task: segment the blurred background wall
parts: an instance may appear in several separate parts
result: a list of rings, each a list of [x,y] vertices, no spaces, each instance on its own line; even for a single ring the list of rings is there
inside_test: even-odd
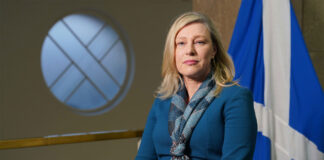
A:
[[[172,19],[178,14],[192,10],[192,2],[188,0],[82,0],[0,0],[0,22],[1,26],[0,57],[1,70],[0,75],[0,139],[12,139],[38,137],[56,134],[111,130],[136,129],[143,129],[147,115],[154,99],[153,94],[160,81],[161,62],[164,43],[167,31]],[[50,28],[60,19],[67,15],[77,12],[81,12],[85,10],[90,10],[108,15],[113,18],[122,26],[132,45],[135,57],[135,73],[132,85],[123,101],[110,111],[96,116],[83,116],[71,111],[67,106],[57,100],[46,86],[41,69],[40,61],[42,44]],[[138,139],[119,140],[41,147],[22,149],[0,150],[0,160],[7,160],[57,160],[61,159],[68,160],[76,159],[81,160],[124,160],[133,159],[136,155]]]
[[[123,0],[116,1],[108,0],[25,0],[0,0],[0,94],[0,139],[12,139],[36,137],[58,134],[109,130],[132,129],[143,129],[146,118],[154,98],[153,93],[161,81],[160,74],[163,46],[167,31],[173,18],[181,13],[192,10],[199,11],[211,16],[220,32],[226,48],[228,48],[241,0],[228,1],[214,0]],[[133,82],[129,91],[124,100],[113,109],[103,114],[95,116],[83,116],[73,112],[55,98],[45,84],[40,65],[40,54],[43,41],[49,30],[56,21],[69,14],[84,10],[92,10],[107,14],[114,18],[123,28],[132,44],[135,56],[135,73]],[[84,160],[93,159],[97,160],[104,159],[121,160],[134,158],[136,154],[137,139],[118,140],[95,142],[9,150],[0,150],[0,160],[17,160],[21,159],[32,160],[40,160],[75,159]],[[324,2],[320,0],[293,0],[292,3],[299,21],[311,57],[322,87],[324,83],[324,47],[323,43],[324,37]]]

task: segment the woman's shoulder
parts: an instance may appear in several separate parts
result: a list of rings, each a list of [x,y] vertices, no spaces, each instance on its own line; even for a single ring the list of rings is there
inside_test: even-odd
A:
[[[155,95],[154,103],[164,103],[172,100],[170,99],[173,97],[163,98],[161,96],[157,95],[156,97]]]
[[[252,93],[248,88],[236,85],[235,86],[225,87],[223,89],[223,93],[222,91],[223,97],[222,101],[223,100],[224,101],[226,105],[224,105],[224,114],[228,115],[231,114],[245,114],[250,116],[253,117],[254,113],[253,101],[253,97]]]
[[[243,96],[252,96],[252,95],[251,91],[247,88],[239,85],[233,85],[229,86],[223,87],[222,92],[221,91],[220,96],[230,97]]]
[[[158,106],[169,106],[171,102],[171,97],[167,98],[161,98],[160,96],[156,96],[154,100],[153,107]]]
[[[171,102],[171,98],[164,99],[157,97],[155,97],[153,104],[151,108],[151,112],[153,112],[156,116],[162,114],[168,113]]]

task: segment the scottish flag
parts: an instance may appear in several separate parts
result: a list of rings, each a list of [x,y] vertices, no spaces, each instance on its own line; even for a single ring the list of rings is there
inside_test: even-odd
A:
[[[297,21],[289,0],[242,0],[241,6],[232,38],[229,51],[234,61],[236,70],[236,77],[241,85],[247,87],[253,92],[254,98],[254,103],[258,124],[258,133],[257,142],[255,150],[254,159],[261,160],[273,159],[284,160],[324,160],[324,94],[314,70]]]

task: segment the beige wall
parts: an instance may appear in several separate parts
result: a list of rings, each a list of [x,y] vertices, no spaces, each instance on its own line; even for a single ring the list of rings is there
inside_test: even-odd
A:
[[[140,129],[144,128],[145,121],[153,100],[153,93],[160,82],[160,70],[164,41],[168,27],[175,16],[183,12],[192,10],[192,1],[186,0],[68,0],[0,0],[0,16],[1,20],[0,31],[0,116],[0,139],[9,139],[37,137],[56,134],[125,129]],[[44,82],[40,66],[40,53],[43,41],[48,31],[56,21],[68,14],[88,9],[102,12],[113,17],[121,24],[128,35],[134,49],[136,65],[134,80],[129,92],[121,103],[111,111],[98,116],[82,116],[72,112],[52,95]],[[45,160],[70,159],[87,160],[110,159],[114,160],[133,159],[136,153],[136,147],[137,139],[120,140],[41,147],[24,149],[0,150],[0,160],[18,160],[22,159],[31,160]]]
[[[196,11],[203,13],[209,16],[212,20],[219,32],[225,49],[227,50],[228,49],[232,34],[238,12],[240,6],[241,0],[233,0],[229,1],[223,0],[220,1],[216,0],[193,0],[193,10]]]
[[[321,84],[323,89],[324,83],[324,44],[324,1],[320,0],[291,0],[292,4],[303,33],[304,39],[314,66],[316,72]],[[219,31],[221,35],[222,40],[226,49],[228,49],[239,8],[240,6],[241,0],[222,1],[214,0],[193,0],[193,10],[201,12],[206,14],[210,16],[214,22]]]
[[[324,86],[324,1],[322,0],[303,0],[302,3],[302,23],[301,23],[304,39],[307,45],[308,50],[314,66],[322,87],[323,90]]]

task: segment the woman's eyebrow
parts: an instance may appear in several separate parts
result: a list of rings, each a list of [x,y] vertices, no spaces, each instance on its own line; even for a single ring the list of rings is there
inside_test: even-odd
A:
[[[192,38],[206,38],[206,36],[204,35],[197,35]],[[176,37],[176,41],[178,38],[179,40],[183,39],[187,39],[187,37],[181,36],[180,37]]]
[[[206,36],[204,35],[196,35],[198,36],[194,36],[194,38],[206,38]]]
[[[178,39],[186,39],[186,37],[182,36],[180,37],[176,37],[176,41]]]

